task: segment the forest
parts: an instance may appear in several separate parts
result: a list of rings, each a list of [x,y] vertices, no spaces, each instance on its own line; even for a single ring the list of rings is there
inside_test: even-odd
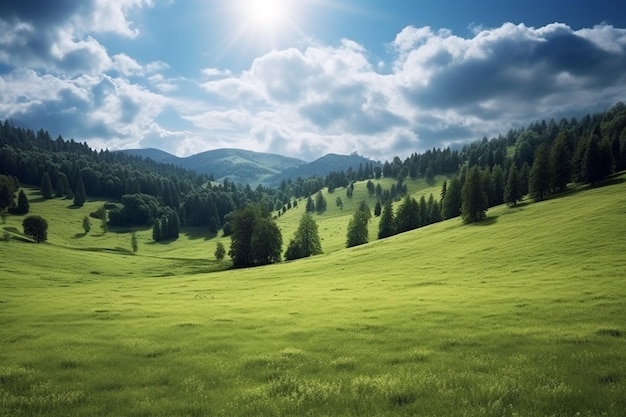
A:
[[[214,177],[118,152],[92,150],[87,144],[58,137],[54,140],[44,128],[36,132],[15,126],[9,121],[0,124],[0,208],[4,213],[24,214],[28,213],[28,202],[23,194],[18,192],[20,184],[40,186],[42,199],[63,198],[71,201],[70,205],[81,206],[87,197],[106,200],[105,209],[94,215],[109,226],[133,227],[138,226],[153,227],[154,241],[176,239],[181,226],[208,226],[211,233],[232,234],[234,244],[242,235],[250,247],[255,223],[259,223],[266,236],[276,236],[276,245],[282,245],[282,237],[272,228],[272,218],[297,205],[298,199],[306,198],[307,211],[324,212],[326,202],[320,191],[327,187],[327,195],[337,194],[336,204],[342,204],[337,188],[345,189],[345,198],[350,198],[355,181],[367,181],[368,192],[377,199],[374,216],[381,216],[378,237],[383,238],[460,215],[467,224],[482,220],[489,207],[505,203],[514,206],[526,196],[538,201],[566,190],[570,183],[596,183],[614,172],[626,169],[626,104],[619,102],[604,112],[584,116],[580,119],[541,120],[491,139],[485,138],[457,149],[450,147],[412,154],[404,160],[394,157],[391,161],[366,163],[355,170],[350,169],[331,172],[323,178],[315,177],[284,180],[277,188],[234,183],[227,179],[220,183],[213,181]],[[446,176],[440,195],[417,201],[406,193],[405,180],[420,178],[432,183],[436,176]],[[367,228],[371,212],[366,203],[359,208],[350,222],[346,246],[353,246],[367,242]],[[231,256],[236,267],[280,261],[280,250],[268,248],[256,259],[235,246]],[[374,185],[372,180],[390,177],[395,182],[388,191]],[[256,207],[247,212],[251,220],[246,222],[244,209],[251,205]],[[248,227],[244,235],[238,227]]]

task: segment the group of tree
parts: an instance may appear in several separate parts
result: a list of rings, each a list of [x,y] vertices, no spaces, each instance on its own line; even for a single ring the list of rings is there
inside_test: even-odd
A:
[[[382,208],[379,224],[378,238],[381,239],[429,225],[441,221],[440,209],[440,205],[431,193],[428,200],[423,196],[418,201],[409,195],[406,196],[395,214],[391,200],[386,201]]]
[[[351,247],[364,244],[369,241],[368,223],[372,216],[371,211],[364,199],[359,205],[348,224],[347,233],[347,239],[346,246]]]
[[[229,254],[233,263],[233,267],[247,267],[263,265],[280,262],[282,255],[282,236],[278,227],[270,215],[269,211],[263,205],[251,203],[247,205],[242,209],[236,211],[232,214],[230,222],[232,226],[231,243]]]
[[[169,210],[169,212],[154,220],[152,230],[152,239],[156,242],[178,239],[180,232],[180,220],[177,212],[173,210]]]
[[[30,209],[30,204],[24,190],[19,188],[19,182],[17,178],[4,175],[0,175],[0,210],[5,214],[9,213],[19,215],[23,215],[28,213]],[[17,191],[17,205],[15,201],[15,195]]]

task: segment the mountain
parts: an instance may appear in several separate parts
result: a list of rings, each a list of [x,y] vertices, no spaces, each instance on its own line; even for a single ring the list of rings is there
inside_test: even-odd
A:
[[[282,180],[295,179],[299,177],[306,178],[313,176],[324,177],[329,173],[335,171],[346,171],[350,168],[355,171],[359,169],[359,166],[365,166],[367,163],[376,165],[380,165],[380,163],[355,154],[348,155],[328,154],[312,162],[295,167],[287,169],[280,173],[267,179],[269,185],[278,185]]]
[[[268,183],[267,179],[288,170],[307,163],[301,160],[274,154],[237,149],[218,149],[208,151],[182,158],[157,149],[133,149],[120,151],[128,154],[152,159],[156,162],[166,163],[176,165],[189,170],[212,175],[218,181],[228,178],[233,182],[254,185]]]
[[[133,149],[119,151],[127,154],[151,159],[157,162],[170,164],[201,173],[211,174],[218,181],[228,178],[236,183],[249,184],[253,186],[260,184],[275,186],[290,178],[294,180],[299,177],[306,178],[313,176],[322,177],[333,171],[345,171],[351,168],[356,171],[367,163],[375,164],[379,163],[355,154],[348,155],[328,154],[310,163],[297,159],[274,154],[237,149],[218,149],[208,151],[182,158],[157,149],[151,148],[147,149]]]

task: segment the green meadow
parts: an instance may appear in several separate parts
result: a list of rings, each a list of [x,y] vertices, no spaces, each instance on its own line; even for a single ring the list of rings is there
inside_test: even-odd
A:
[[[623,252],[626,229],[626,174],[594,187],[581,186],[542,203],[522,202],[517,208],[495,207],[484,222],[468,226],[454,219],[376,242],[377,220],[370,222],[370,244],[344,250],[347,223],[366,188],[359,183],[351,201],[342,189],[326,196],[329,211],[316,217],[325,254],[313,258],[251,269],[229,270],[229,261],[216,262],[212,253],[222,237],[207,238],[205,230],[186,230],[177,241],[166,244],[151,243],[151,230],[138,230],[139,251],[132,255],[129,230],[102,231],[94,218],[91,232],[85,235],[80,220],[103,202],[91,201],[77,210],[66,200],[39,201],[35,190],[30,190],[31,213],[43,215],[50,223],[48,243],[34,245],[21,236],[21,217],[10,216],[0,230],[9,240],[0,242],[0,416],[560,416],[623,416],[626,409],[626,257]],[[305,201],[276,220],[283,231],[284,247],[295,232]],[[439,193],[440,186],[410,185],[411,194]],[[345,209],[335,207],[335,196],[341,196]]]

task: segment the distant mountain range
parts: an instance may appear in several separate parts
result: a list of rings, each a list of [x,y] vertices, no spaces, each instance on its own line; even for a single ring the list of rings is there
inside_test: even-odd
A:
[[[221,181],[226,178],[232,181],[253,186],[260,184],[272,186],[278,185],[282,180],[295,179],[299,177],[306,178],[312,176],[323,177],[333,171],[347,170],[349,168],[356,170],[367,163],[379,164],[359,155],[343,155],[329,154],[309,163],[298,159],[275,154],[257,152],[238,149],[220,149],[208,151],[182,158],[158,149],[149,148],[147,149],[135,149],[118,151],[127,154],[151,159],[156,162],[170,164],[201,173],[211,174],[216,180]]]

